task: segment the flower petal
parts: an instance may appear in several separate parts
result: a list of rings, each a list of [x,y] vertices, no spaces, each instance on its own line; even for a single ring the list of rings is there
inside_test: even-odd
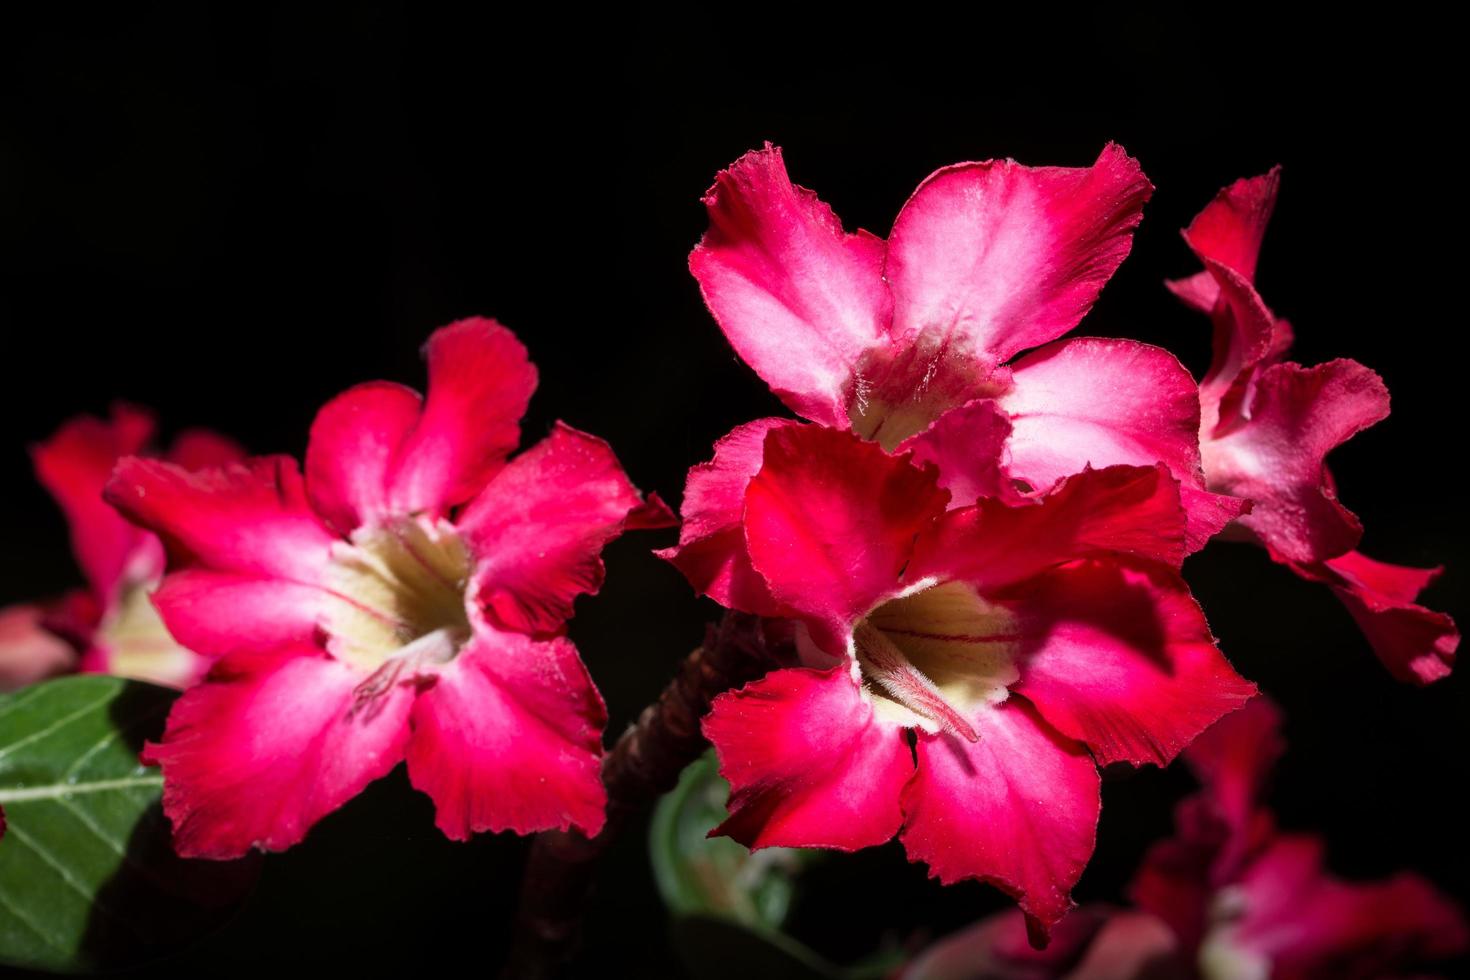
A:
[[[812,620],[818,644],[834,655],[845,648],[845,629],[884,596],[897,591],[900,574],[911,556],[915,536],[944,511],[949,494],[937,487],[935,469],[913,466],[906,457],[895,457],[849,433],[818,426],[775,428],[766,435],[763,467],[747,487],[745,529],[752,562],[770,586],[774,598]]]
[[[643,503],[606,442],[558,422],[551,435],[509,463],[464,510],[456,523],[477,558],[472,592],[496,626],[517,632],[546,633],[558,631],[573,612],[573,601],[578,595],[597,592],[604,578],[601,549],[623,531],[626,518]]]
[[[213,570],[311,583],[323,580],[334,538],[310,509],[295,460],[282,456],[252,458],[240,463],[192,472],[170,463],[129,456],[119,462],[105,494],[108,501],[130,519],[156,533],[164,542],[175,566],[205,567]]]
[[[749,482],[761,468],[765,435],[773,429],[800,424],[790,420],[768,417],[737,427],[715,444],[713,460],[690,468],[684,494],[679,545],[657,552],[684,574],[696,591],[727,607],[760,615],[779,616],[781,606],[773,599],[765,582],[751,564],[743,528],[745,493]]]
[[[395,455],[421,416],[422,398],[410,388],[390,382],[371,382],[350,388],[321,407],[313,422],[305,462],[306,488],[315,511],[344,537],[364,523],[390,511],[389,475]]]
[[[311,644],[316,638],[319,624],[330,602],[342,602],[323,589],[286,580],[195,568],[169,574],[151,597],[169,633],[181,646],[212,659],[239,651],[267,651],[288,644]]]
[[[1249,421],[1223,437],[1203,444],[1205,472],[1211,489],[1252,500],[1254,508],[1238,522],[1255,533],[1278,561],[1311,563],[1342,555],[1356,546],[1362,526],[1337,500],[1325,468],[1325,455],[1355,434],[1388,416],[1388,393],[1378,375],[1354,361],[1338,360],[1307,369],[1292,363],[1275,364],[1261,372],[1255,383]]]
[[[243,461],[248,455],[243,446],[231,438],[207,429],[191,428],[179,433],[170,446],[164,458],[189,470],[201,469]]]
[[[1111,554],[1132,555],[1178,567],[1184,556],[1184,518],[1175,481],[1162,465],[1153,467],[1115,466],[1100,470],[1088,470],[1065,479],[1043,498],[1014,505],[983,498],[977,506],[951,511],[920,536],[905,578],[913,582],[930,576],[940,581],[964,580],[984,592],[1003,588],[1075,559]]]
[[[1395,677],[1408,683],[1427,684],[1447,676],[1453,668],[1460,635],[1453,618],[1415,603],[1419,593],[1438,575],[1440,569],[1421,569],[1379,562],[1353,550],[1343,555],[1315,565],[1292,564],[1293,569],[1302,577],[1328,584],[1352,615],[1379,658]]]
[[[1014,431],[1009,444],[1010,474],[1039,489],[1049,488],[1059,479],[1090,466],[1165,464],[1181,485],[1181,496],[1188,505],[1187,550],[1194,553],[1245,506],[1205,491],[1199,446],[1200,404],[1198,388],[1187,370],[1166,350],[1132,341],[1079,338],[1057,342],[1027,355],[1012,365],[1014,387],[998,400],[1010,416]]]
[[[120,403],[113,407],[110,421],[82,415],[63,424],[51,438],[31,448],[36,475],[61,508],[69,525],[72,549],[94,595],[103,603],[110,601],[147,540],[147,534],[129,523],[103,500],[102,493],[119,458],[141,451],[153,434],[154,424],[150,413]],[[157,573],[158,569],[146,569],[143,574]]]
[[[1307,836],[1280,837],[1267,852],[1255,860],[1239,885],[1239,918],[1207,942],[1202,955],[1206,963],[1265,962],[1273,977],[1294,978],[1395,975],[1425,962],[1453,957],[1470,948],[1470,930],[1455,903],[1417,875],[1403,873],[1387,880],[1361,883],[1341,881],[1323,872],[1321,841]]]
[[[450,508],[474,498],[520,442],[520,421],[537,383],[537,373],[521,343],[510,330],[491,319],[473,316],[434,331],[425,347],[429,378],[427,396],[417,423],[398,449],[391,477],[393,510],[400,513],[424,512],[442,517]]]
[[[544,642],[482,628],[453,661],[439,671],[436,683],[421,694],[412,708],[413,733],[407,752],[410,780],[436,802],[436,825],[451,839],[464,840],[476,832],[510,830],[521,834],[574,827],[590,838],[602,829],[606,794],[600,775],[605,708],[574,646],[563,637]]]
[[[0,608],[0,692],[8,692],[65,672],[75,667],[78,655],[71,645],[41,625],[46,612],[39,605],[17,604]]]
[[[939,485],[951,493],[950,508],[974,504],[981,496],[1019,499],[1007,474],[1005,465],[1008,458],[1006,443],[1012,432],[1012,425],[1006,413],[992,399],[976,399],[944,414],[923,431],[903,441],[894,451],[898,454],[912,452],[917,463],[933,463],[939,470]]]
[[[1248,282],[1254,282],[1257,263],[1263,238],[1275,206],[1280,180],[1280,167],[1276,166],[1263,175],[1238,180],[1222,190],[1192,221],[1183,234],[1188,244],[1202,259],[1207,258],[1235,271]],[[1204,305],[1206,312],[1214,302]]]
[[[1031,920],[1033,936],[1040,939],[1072,906],[1069,893],[1092,854],[1101,799],[1098,771],[1084,747],[1052,730],[1023,699],[1014,696],[1001,705],[979,711],[972,717],[980,739],[973,743],[945,734],[919,733],[916,747],[918,770],[903,795],[904,827],[901,838],[911,859],[927,862],[933,875],[946,884],[969,878],[990,882],[1015,898]]]
[[[1081,320],[1110,276],[1130,251],[1132,232],[1153,189],[1136,162],[1114,143],[1107,146],[1091,168],[1023,167],[1010,160],[960,164],[939,170],[920,185],[898,216],[890,240],[885,272],[894,296],[893,338],[905,347],[932,330],[946,338],[946,348],[961,348],[975,359],[992,365],[1065,334]]]
[[[813,193],[790,183],[780,149],[770,145],[748,153],[719,174],[704,198],[711,226],[690,257],[690,266],[711,311],[735,350],[794,412],[812,420],[842,428],[848,425],[846,401],[855,367],[863,353],[881,342],[891,305],[882,276],[883,242],[866,232],[845,234],[837,217]]]
[[[1068,565],[1027,583],[1013,608],[1019,616],[1021,680],[1011,689],[1027,696],[1046,720],[1064,734],[1088,744],[1100,763],[1167,764],[1197,735],[1255,695],[1255,686],[1239,677],[1216,647],[1203,615],[1184,582],[1175,573],[1157,566],[1129,567],[1113,563],[1085,562]]]
[[[218,662],[204,681],[184,693],[172,708],[162,741],[145,746],[144,762],[162,765],[165,782],[163,807],[173,825],[175,846],[181,856],[220,859],[239,857],[252,847],[278,852],[300,841],[311,826],[361,791],[368,783],[388,773],[404,755],[413,685],[395,684],[369,705],[362,704],[355,691],[365,679],[363,673],[310,648],[288,648],[261,654],[238,654]]]
[[[901,826],[900,795],[914,769],[906,737],[900,726],[880,721],[846,665],[824,670],[805,668],[778,669],[736,691],[718,695],[703,723],[703,732],[718,751],[721,775],[731,783],[730,817],[710,834],[726,835],[753,849],[770,846],[823,847],[850,851],[887,842]]]

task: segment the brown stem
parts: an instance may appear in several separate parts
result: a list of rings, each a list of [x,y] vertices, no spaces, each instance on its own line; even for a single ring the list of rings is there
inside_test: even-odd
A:
[[[704,644],[685,658],[675,678],[622,736],[603,760],[602,775],[608,794],[606,822],[600,834],[589,839],[574,831],[550,831],[539,834],[533,842],[525,867],[518,915],[510,956],[502,976],[519,980],[554,976],[575,950],[583,915],[593,888],[597,860],[642,809],[674,786],[682,770],[700,756],[707,744],[699,725],[714,696],[762,676],[775,662],[759,617],[728,611],[717,626],[708,627]]]

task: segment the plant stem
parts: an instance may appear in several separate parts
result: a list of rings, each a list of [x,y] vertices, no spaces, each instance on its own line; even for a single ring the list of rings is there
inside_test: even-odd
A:
[[[589,839],[574,831],[549,831],[536,835],[527,858],[511,953],[502,976],[519,980],[554,976],[575,951],[580,936],[581,922],[594,886],[597,860],[643,809],[674,786],[682,770],[701,755],[707,744],[699,725],[715,696],[762,676],[776,662],[759,617],[728,611],[717,626],[708,627],[704,644],[689,655],[660,696],[619,739],[603,761],[602,774],[608,797],[605,825],[599,834]]]

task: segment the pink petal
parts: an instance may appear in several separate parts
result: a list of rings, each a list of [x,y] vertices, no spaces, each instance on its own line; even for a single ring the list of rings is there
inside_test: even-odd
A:
[[[1125,554],[1178,566],[1184,555],[1184,515],[1179,503],[1177,484],[1162,466],[1149,468],[1116,466],[1070,476],[1042,498],[1014,505],[983,498],[977,506],[951,511],[923,533],[917,542],[905,579],[966,580],[985,593],[1024,581],[1048,569],[1079,558]]]
[[[1035,949],[1029,942],[1025,914],[1014,908],[993,914],[972,926],[945,937],[927,948],[898,974],[899,980],[1071,980],[1073,969],[1115,913],[1104,906],[1084,906],[1061,920],[1044,949]]]
[[[1454,665],[1460,635],[1453,618],[1415,603],[1419,593],[1438,575],[1440,569],[1420,569],[1376,561],[1354,550],[1325,562],[1311,565],[1293,564],[1293,570],[1306,579],[1327,583],[1347,608],[1382,662],[1398,680],[1425,685],[1449,675]]]
[[[883,241],[865,232],[846,234],[835,214],[812,193],[789,182],[780,149],[767,144],[763,150],[749,152],[720,174],[704,198],[711,226],[690,257],[690,267],[714,316],[735,350],[797,415],[845,429],[848,424],[846,399],[856,364],[865,352],[881,342],[891,306],[882,275]]]
[[[891,236],[885,273],[894,292],[893,340],[906,346],[933,330],[975,359],[997,365],[1022,350],[1051,341],[1076,326],[1131,247],[1131,238],[1152,188],[1136,162],[1115,144],[1109,144],[1091,168],[1023,167],[1010,160],[960,164],[939,170],[922,183],[898,216]]]
[[[1271,976],[1292,980],[1333,977],[1373,977],[1394,974],[1422,963],[1456,956],[1470,947],[1470,930],[1455,903],[1417,875],[1401,874],[1386,880],[1367,883],[1342,882],[1322,871],[1321,841],[1310,836],[1283,836],[1253,864],[1239,885],[1243,915],[1228,931],[1228,945],[1259,956],[1271,965]]]
[[[1027,696],[1049,723],[1063,733],[1089,745],[1099,762],[1167,765],[1196,735],[1255,695],[1255,687],[1238,676],[1218,650],[1203,615],[1184,582],[1168,569],[1087,562],[1067,566],[1027,583],[1014,604],[1020,619],[1020,682],[1011,689]]]
[[[437,516],[477,495],[521,441],[519,423],[538,381],[524,347],[511,331],[493,320],[473,316],[434,331],[425,347],[429,377],[428,392],[419,421],[399,446],[391,479],[393,509],[400,513],[424,512]]]
[[[1234,271],[1253,284],[1261,244],[1275,205],[1279,187],[1280,169],[1278,165],[1259,177],[1239,179],[1218,193],[1212,202],[1195,217],[1183,234],[1193,250],[1203,258],[1209,258]]]
[[[1238,710],[1226,715],[1196,738],[1184,753],[1186,762],[1204,785],[1212,805],[1230,829],[1234,840],[1240,842],[1248,838],[1251,823],[1271,771],[1286,746],[1281,734],[1281,712],[1268,698],[1258,696]],[[1235,846],[1237,853],[1243,844]]]
[[[151,598],[170,634],[181,645],[203,656],[215,658],[239,651],[265,651],[289,644],[310,644],[317,638],[318,626],[330,603],[336,601],[325,589],[279,579],[193,568],[169,574]]]
[[[729,608],[770,616],[780,615],[780,609],[765,582],[751,564],[744,533],[743,522],[746,487],[762,466],[765,437],[770,430],[799,424],[789,420],[768,417],[738,427],[716,443],[713,460],[691,467],[685,487],[679,545],[657,553],[684,573],[696,591]]]
[[[419,696],[412,710],[413,735],[406,752],[411,783],[435,800],[437,826],[451,839],[464,840],[476,832],[511,830],[520,834],[573,827],[590,837],[602,829],[606,794],[600,775],[602,731],[607,721],[603,703],[571,642],[561,637],[544,642],[482,628],[458,656],[438,673],[436,683]]]
[[[1190,495],[1181,495],[1187,505],[1187,551],[1194,552],[1240,512],[1245,504],[1205,492],[1199,447],[1200,406],[1198,389],[1188,371],[1168,351],[1132,341],[1081,338],[1057,342],[1030,354],[1013,364],[1013,388],[998,400],[1010,416],[1014,431],[1009,445],[1011,474],[1038,489],[1048,488],[1061,478],[1091,466],[1165,464]]]
[[[162,741],[145,746],[144,762],[162,765],[165,782],[163,807],[174,827],[175,847],[182,856],[224,859],[239,857],[252,847],[280,851],[300,841],[313,824],[360,792],[368,783],[388,773],[404,755],[413,685],[394,685],[370,705],[360,704],[356,691],[365,679],[363,673],[310,648],[293,648],[262,654],[240,654],[219,661],[206,679],[185,693],[172,708]]]
[[[110,421],[82,415],[65,423],[51,438],[31,448],[36,475],[62,509],[70,529],[72,549],[93,592],[102,602],[110,601],[147,539],[147,534],[130,524],[103,500],[102,492],[119,458],[141,451],[153,433],[152,415],[120,403],[113,407]]]
[[[976,399],[944,414],[923,431],[903,441],[894,451],[899,454],[911,451],[917,464],[932,463],[939,470],[939,485],[951,493],[950,508],[972,505],[981,497],[1018,498],[1006,470],[1006,443],[1012,432],[1012,425],[1005,412],[992,399]]]
[[[389,477],[395,455],[421,416],[422,398],[409,388],[391,382],[372,382],[352,387],[323,406],[313,422],[304,465],[309,498],[318,514],[342,535],[348,535],[360,525],[391,511]]]
[[[578,595],[597,592],[604,578],[601,549],[623,531],[626,517],[644,503],[606,442],[559,422],[550,436],[511,461],[464,511],[456,523],[477,558],[473,593],[497,627],[521,632],[546,633],[558,631],[573,612],[573,601]]]
[[[233,439],[207,429],[193,428],[181,432],[174,440],[165,456],[168,461],[175,463],[188,470],[202,469],[242,461],[248,456],[245,449]]]
[[[122,459],[106,489],[106,499],[128,518],[160,535],[176,565],[205,567],[217,571],[311,583],[323,580],[334,538],[310,509],[295,460],[282,456],[268,456],[191,473],[174,464],[135,457]]]
[[[824,847],[850,851],[887,842],[903,823],[898,800],[914,770],[906,735],[898,726],[879,721],[846,664],[825,671],[806,668],[779,669],[739,690],[718,695],[703,723],[703,732],[718,751],[721,775],[731,783],[730,817],[710,834],[729,836],[752,849],[770,846]]]
[[[0,692],[8,692],[68,671],[76,665],[77,655],[71,645],[41,625],[45,612],[39,605],[17,604],[0,608]]]
[[[751,560],[780,602],[800,612],[827,634],[815,638],[831,654],[844,650],[844,629],[898,587],[899,576],[910,557],[915,536],[945,510],[948,494],[937,486],[935,469],[912,466],[907,458],[889,456],[876,444],[862,441],[852,434],[818,426],[775,428],[766,435],[764,465],[747,487],[745,527]]]
[[[1033,936],[1040,939],[1072,906],[1069,893],[1092,854],[1101,798],[1097,769],[1083,746],[1053,731],[1022,698],[1013,697],[1000,706],[977,712],[973,720],[981,738],[973,743],[945,735],[919,734],[916,748],[918,771],[903,795],[904,829],[900,836],[911,859],[927,862],[933,875],[946,885],[969,877],[992,883],[1016,899],[1031,921]]]
[[[1203,444],[1205,469],[1211,489],[1250,499],[1254,507],[1239,522],[1258,536],[1277,560],[1310,563],[1341,555],[1355,547],[1362,531],[1357,519],[1338,502],[1325,470],[1325,456],[1353,435],[1388,416],[1388,394],[1378,375],[1354,361],[1336,360],[1308,369],[1292,363],[1275,364],[1261,372],[1256,382],[1249,421],[1227,435]]]

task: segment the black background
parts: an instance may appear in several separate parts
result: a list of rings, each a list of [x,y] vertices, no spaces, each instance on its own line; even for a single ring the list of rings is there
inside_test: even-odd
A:
[[[114,397],[155,407],[167,430],[202,424],[239,436],[253,451],[301,453],[315,407],[352,383],[381,376],[422,386],[418,347],[433,327],[474,312],[497,316],[525,340],[543,378],[524,430],[533,441],[558,417],[610,439],[636,483],[677,502],[685,471],[732,425],[782,409],[724,343],[684,264],[706,221],[698,199],[717,170],[766,138],[784,146],[793,179],[816,190],[848,224],[884,234],[908,193],[932,169],[959,160],[1009,156],[1030,164],[1087,165],[1109,138],[1136,155],[1158,187],[1130,256],[1078,332],[1162,342],[1198,372],[1208,360],[1207,323],[1168,297],[1159,281],[1196,269],[1176,232],[1225,182],[1283,163],[1283,190],[1258,277],[1267,301],[1296,325],[1301,362],[1353,356],[1380,371],[1394,395],[1394,415],[1333,457],[1344,499],[1368,525],[1364,549],[1385,560],[1451,566],[1429,602],[1458,613],[1470,582],[1456,471],[1464,442],[1461,290],[1464,204],[1457,146],[1464,103],[1452,86],[1443,26],[1376,21],[1288,24],[1261,8],[1176,13],[1166,6],[1074,16],[1059,8],[1014,26],[988,11],[727,8],[695,19],[636,10],[439,13],[391,3],[332,10],[252,6],[233,13],[182,6],[3,14],[0,30],[0,602],[50,595],[79,582],[59,514],[33,480],[24,448],[78,411],[102,412]],[[1289,747],[1273,795],[1284,825],[1324,833],[1335,870],[1363,877],[1413,867],[1460,897],[1470,893],[1460,801],[1470,727],[1464,675],[1422,691],[1392,683],[1329,593],[1294,579],[1255,550],[1221,544],[1185,569],[1229,657],[1287,708]],[[397,774],[321,824],[304,845],[269,861],[257,899],[210,947],[176,964],[182,976],[296,965],[371,972],[462,963],[488,974],[505,946],[524,841],[502,836],[452,846],[432,828],[431,807]],[[610,706],[612,738],[653,697],[716,611],[648,553],[668,534],[629,536],[611,549],[604,594],[580,601],[571,630]],[[940,889],[893,846],[822,864],[796,912],[794,930],[839,960],[920,931],[945,932],[1004,902],[978,884]],[[665,921],[636,833],[612,855],[579,967],[641,976],[672,971]],[[1076,896],[1115,900],[1145,845],[1170,827],[1170,804],[1191,786],[1183,772],[1147,770],[1108,781],[1097,854]]]

